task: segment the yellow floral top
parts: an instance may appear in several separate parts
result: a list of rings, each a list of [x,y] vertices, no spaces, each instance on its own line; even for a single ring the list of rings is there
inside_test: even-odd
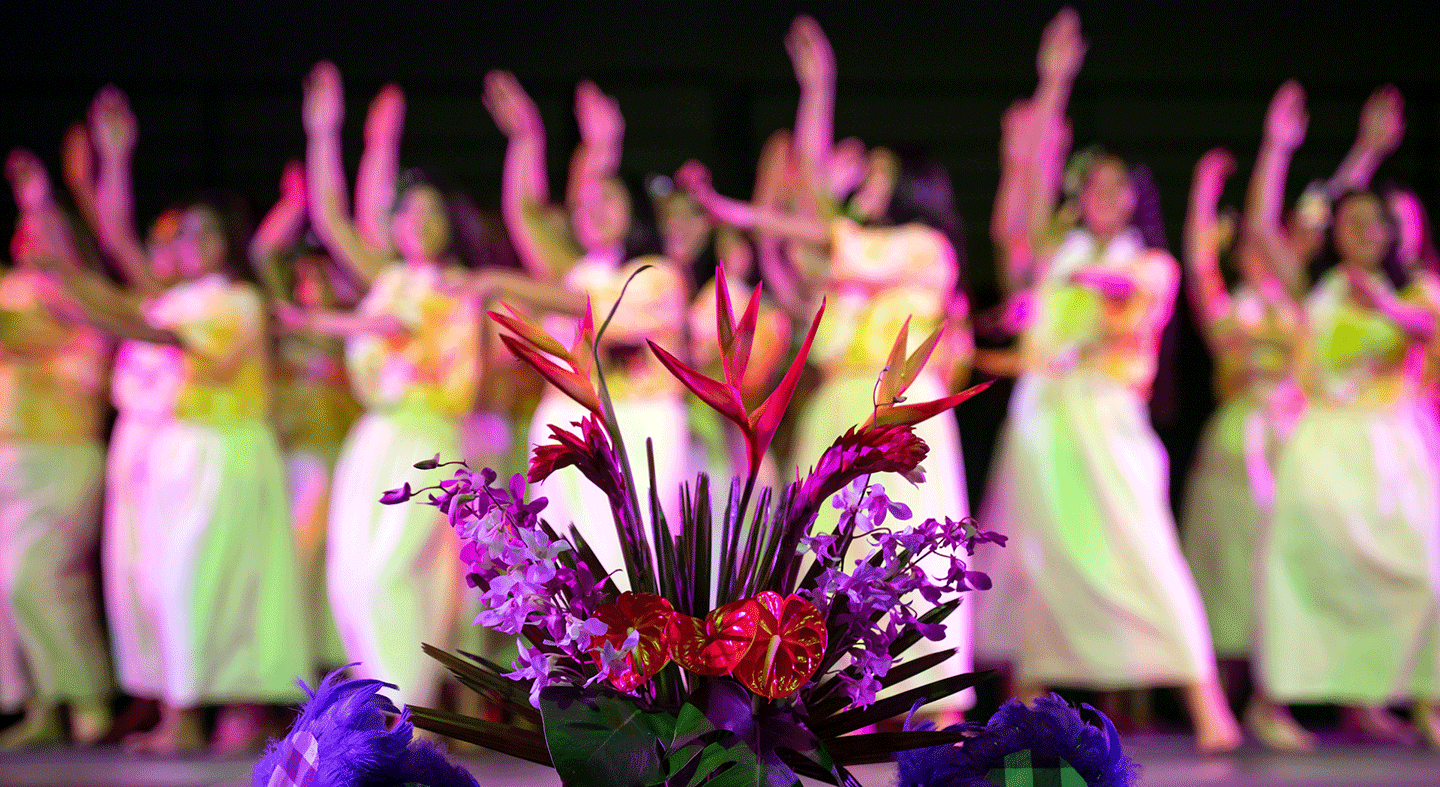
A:
[[[14,269],[0,277],[0,440],[15,442],[64,442],[97,440],[103,430],[105,393],[109,359],[109,344],[99,332],[82,323],[57,320],[46,304],[62,302],[65,296],[54,281],[38,270]]]
[[[463,288],[462,271],[443,271],[436,267],[395,264],[382,271],[359,306],[359,313],[368,316],[388,316],[398,319],[407,331],[397,336],[368,334],[351,337],[346,343],[345,353],[350,380],[357,400],[368,410],[387,411],[412,407],[457,417],[472,411],[479,384],[479,309],[477,299]]]
[[[270,405],[270,374],[265,344],[265,319],[260,293],[251,285],[231,281],[222,274],[212,274],[174,286],[145,306],[146,319],[155,327],[172,331],[180,338],[183,355],[183,382],[176,405],[176,418],[210,424],[223,424],[267,419]]]
[[[173,417],[184,379],[184,355],[178,347],[135,340],[123,340],[116,351],[111,383],[111,398],[115,408],[121,415],[148,420],[163,420]]]
[[[955,252],[944,233],[923,224],[865,228],[846,218],[837,218],[831,226],[831,264],[826,288],[826,312],[817,331],[812,357],[830,373],[850,371],[876,375],[886,361],[902,323],[910,319],[909,339],[912,350],[945,320],[946,303],[959,280]]]
[[[1349,296],[1349,285],[1342,271],[1332,270],[1317,284],[1306,305],[1310,330],[1303,381],[1308,400],[1333,405],[1357,405],[1363,407],[1386,407],[1396,402],[1404,391],[1406,359],[1411,343],[1396,323],[1376,310],[1356,303]]]
[[[1223,402],[1239,396],[1263,393],[1294,379],[1299,345],[1303,328],[1303,316],[1291,304],[1271,302],[1249,287],[1242,287],[1230,295],[1228,312],[1208,326],[1205,333],[1215,359],[1215,387],[1218,398]]]
[[[681,352],[687,308],[685,279],[666,258],[658,256],[639,257],[617,267],[601,259],[586,256],[566,273],[562,284],[570,290],[589,294],[597,332],[624,289],[624,300],[604,334],[601,357],[605,365],[606,381],[612,395],[619,397],[645,397],[676,393],[682,390],[678,382],[656,360],[646,344],[648,339],[673,352]],[[551,319],[546,327],[567,346],[574,338],[574,321],[567,321],[563,326]],[[632,274],[645,265],[653,266],[631,279]]]
[[[1036,287],[1036,317],[1024,336],[1021,351],[1026,368],[1037,373],[1057,375],[1080,369],[1107,375],[1147,397],[1155,375],[1161,333],[1172,312],[1179,281],[1178,263],[1166,252],[1146,248],[1138,233],[1128,229],[1115,237],[1104,249],[1098,249],[1088,231],[1072,230],[1055,252],[1043,281]],[[1124,275],[1134,288],[1125,298],[1108,297],[1074,281],[1075,274],[1095,265]]]

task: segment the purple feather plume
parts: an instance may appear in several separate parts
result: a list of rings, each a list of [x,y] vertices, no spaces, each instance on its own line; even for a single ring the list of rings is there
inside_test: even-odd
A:
[[[314,690],[300,682],[308,697],[297,720],[285,738],[272,740],[252,773],[252,786],[261,787],[276,784],[298,787],[397,787],[409,783],[438,787],[479,787],[471,775],[463,769],[448,763],[442,751],[428,741],[413,741],[413,724],[379,690],[396,686],[376,680],[345,680],[338,670],[325,677]],[[399,719],[392,730],[386,730],[387,714],[398,714]]]
[[[1004,767],[1006,755],[1029,749],[1036,758],[1063,760],[1081,776],[1089,787],[1132,787],[1139,768],[1122,752],[1118,733],[1108,717],[1088,705],[1081,706],[1095,713],[1105,726],[1103,730],[1088,723],[1057,694],[1037,699],[1032,708],[1015,699],[1008,700],[984,726],[973,722],[950,728],[971,732],[972,736],[959,745],[934,747],[897,752],[898,787],[992,787],[986,776],[992,769]],[[923,721],[916,729],[926,729],[934,726]]]

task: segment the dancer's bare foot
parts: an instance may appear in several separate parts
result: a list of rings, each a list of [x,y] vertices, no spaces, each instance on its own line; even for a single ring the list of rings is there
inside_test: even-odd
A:
[[[222,707],[217,718],[215,731],[209,748],[212,753],[223,756],[260,751],[270,735],[271,727],[265,706],[252,703],[240,703]]]
[[[1288,709],[1257,694],[1247,706],[1243,718],[1244,727],[1265,747],[1274,751],[1289,752],[1305,752],[1314,751],[1316,744],[1315,736],[1297,723]]]
[[[1182,690],[1195,732],[1197,748],[1202,754],[1216,754],[1230,752],[1239,747],[1243,737],[1239,724],[1231,710],[1217,679],[1213,679],[1186,684]]]
[[[1371,742],[1399,744],[1405,746],[1416,746],[1419,742],[1419,736],[1416,731],[1384,706],[1345,707],[1344,728],[1348,734]]]
[[[149,732],[128,734],[122,741],[124,748],[132,752],[167,756],[185,753],[196,753],[204,749],[204,736],[199,708],[178,708],[162,703],[160,722]]]
[[[10,750],[61,745],[65,742],[57,705],[50,703],[30,703],[26,705],[24,714],[20,720],[0,734],[0,750]]]
[[[118,743],[133,733],[143,732],[152,728],[159,722],[159,704],[156,699],[132,698],[128,705],[114,719],[110,730],[102,741],[109,743]]]
[[[1432,701],[1417,701],[1412,708],[1412,720],[1417,731],[1426,747],[1432,750],[1440,751],[1440,706]]]
[[[70,732],[71,741],[74,745],[83,747],[96,744],[105,738],[112,725],[112,715],[107,702],[91,700],[89,701],[71,701],[69,710]]]

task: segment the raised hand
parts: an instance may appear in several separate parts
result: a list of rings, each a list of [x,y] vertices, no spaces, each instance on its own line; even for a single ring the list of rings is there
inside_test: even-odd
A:
[[[540,114],[534,102],[523,89],[514,75],[507,71],[495,70],[486,74],[483,104],[491,115],[500,131],[508,137],[538,131],[540,127]]]
[[[1305,106],[1305,92],[1298,82],[1291,80],[1283,84],[1274,96],[1267,112],[1265,131],[1268,140],[1286,150],[1294,150],[1303,141],[1308,123],[1308,116]]]
[[[314,134],[338,133],[344,118],[344,96],[341,75],[337,67],[331,61],[319,61],[307,76],[303,84],[303,119],[307,132]]]
[[[62,166],[66,181],[74,190],[78,183],[93,191],[94,170],[93,152],[87,127],[82,123],[76,122],[69,127],[62,143]]]
[[[1215,148],[1206,152],[1197,163],[1194,170],[1193,181],[1197,199],[1203,200],[1206,205],[1214,206],[1218,202],[1226,180],[1234,172],[1235,162],[1233,155],[1225,148]]]
[[[1043,33],[1037,59],[1037,68],[1041,78],[1053,78],[1072,81],[1082,65],[1087,45],[1081,34],[1079,14],[1072,8],[1066,6],[1047,25]]]
[[[624,121],[617,100],[604,93],[592,81],[586,80],[577,85],[574,110],[582,140],[589,144],[612,145],[622,138],[624,131]]]
[[[364,133],[367,144],[371,142],[380,143],[393,142],[399,138],[402,130],[406,107],[404,93],[396,83],[388,83],[381,89],[370,103],[364,127]]]
[[[138,125],[125,94],[112,84],[100,90],[91,106],[89,116],[92,138],[97,152],[102,158],[113,159],[131,155],[138,137]]]
[[[1358,139],[1360,145],[1383,156],[1388,155],[1398,147],[1404,134],[1403,98],[1395,85],[1385,85],[1372,93],[1362,109]]]
[[[835,58],[830,44],[816,20],[806,14],[795,18],[785,40],[785,45],[791,59],[798,82],[804,86],[819,86],[833,83],[835,76]]]
[[[710,172],[707,166],[697,160],[689,160],[682,165],[675,175],[674,181],[682,189],[704,205],[707,198],[715,195]]]
[[[35,154],[27,149],[17,148],[10,152],[6,162],[6,175],[12,187],[16,203],[22,213],[36,212],[44,209],[50,205],[52,197],[49,178],[43,165]]]

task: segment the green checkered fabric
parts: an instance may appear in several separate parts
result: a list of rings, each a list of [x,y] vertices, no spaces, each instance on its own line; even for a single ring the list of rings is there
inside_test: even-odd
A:
[[[986,775],[986,780],[996,787],[1086,787],[1085,781],[1077,771],[1062,759],[1033,756],[1031,749],[1026,749],[1007,755],[1002,767],[992,769]]]

